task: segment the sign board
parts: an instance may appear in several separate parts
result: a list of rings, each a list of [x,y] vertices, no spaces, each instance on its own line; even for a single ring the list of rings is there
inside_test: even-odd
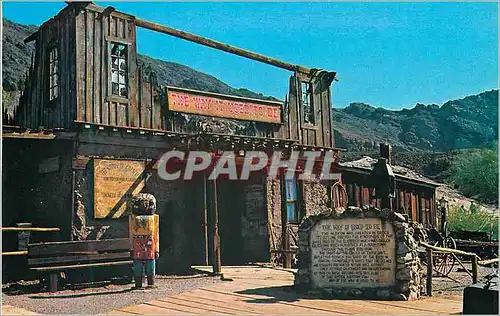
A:
[[[339,288],[346,287],[381,287],[394,285],[396,273],[396,240],[392,223],[376,218],[352,218],[334,219],[330,218],[319,222],[311,229],[310,236],[311,258],[311,280],[313,285],[318,288],[329,287],[335,287]]]
[[[102,159],[94,159],[94,216],[96,219],[109,218],[119,218],[125,212],[128,198],[140,192],[144,186],[143,174],[145,169],[145,161],[118,160]]]
[[[281,123],[281,103],[269,101],[243,98],[232,96],[178,88],[167,87],[168,109],[173,111],[201,115],[225,118],[272,123]]]

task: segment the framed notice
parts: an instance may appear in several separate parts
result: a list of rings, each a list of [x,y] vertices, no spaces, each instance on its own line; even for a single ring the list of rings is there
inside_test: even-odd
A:
[[[171,111],[201,115],[208,116],[270,123],[281,124],[281,111],[282,103],[280,102],[245,98],[193,90],[174,87],[167,87],[168,109]]]
[[[98,219],[109,218],[120,218],[126,210],[127,200],[132,196],[139,193],[144,186],[144,181],[145,161],[118,160],[108,159],[94,159],[94,218]]]

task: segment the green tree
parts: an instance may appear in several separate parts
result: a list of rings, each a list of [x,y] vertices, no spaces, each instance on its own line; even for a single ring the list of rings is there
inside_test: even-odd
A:
[[[491,203],[498,202],[498,145],[496,142],[489,148],[482,149],[472,152],[466,152],[460,155],[453,164],[450,180],[456,185],[461,193],[469,197],[473,197],[484,203]]]

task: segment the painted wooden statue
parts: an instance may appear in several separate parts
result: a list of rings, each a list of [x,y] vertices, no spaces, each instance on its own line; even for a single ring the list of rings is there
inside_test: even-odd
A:
[[[132,252],[134,276],[136,289],[142,289],[144,270],[147,277],[147,281],[148,287],[154,287],[155,271],[155,261],[159,256],[159,216],[155,214],[156,210],[156,200],[154,196],[150,194],[141,193],[133,197],[131,201],[131,209],[132,213],[129,217],[129,231],[132,247]]]

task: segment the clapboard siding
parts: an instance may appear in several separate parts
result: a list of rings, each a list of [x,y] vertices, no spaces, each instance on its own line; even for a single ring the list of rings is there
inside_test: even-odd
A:
[[[165,87],[160,87],[154,75],[155,69],[141,69],[138,62],[135,17],[91,4],[77,2],[70,4],[53,18],[40,27],[35,43],[36,53],[28,74],[25,91],[21,98],[22,102],[16,113],[15,121],[18,125],[34,128],[54,128],[58,127],[73,128],[75,121],[89,123],[128,127],[138,127],[179,132],[193,132],[193,126],[188,126],[190,116],[168,111]],[[294,73],[290,78],[286,105],[282,109],[282,124],[274,124],[244,121],[241,125],[245,127],[237,133],[261,137],[271,137],[294,140],[301,144],[320,147],[333,147],[330,90],[331,79],[326,72],[320,72],[312,77],[308,74]],[[126,97],[111,95],[111,42],[118,42],[127,46],[128,77],[128,93]],[[52,104],[48,104],[48,67],[47,58],[50,46],[56,39],[59,50],[59,98]],[[312,102],[315,120],[314,125],[303,123],[303,107],[300,88],[303,81],[311,82],[313,89]],[[219,118],[222,125],[229,119]]]
[[[35,129],[42,128],[71,127],[72,123],[71,114],[76,102],[74,93],[75,75],[72,66],[75,62],[75,28],[74,23],[75,11],[68,7],[63,10],[56,16],[44,23],[36,34],[35,41],[35,54],[26,77],[25,86],[14,120],[14,124]],[[48,58],[51,47],[58,47],[58,69],[59,85],[58,98],[49,103],[49,64]]]
[[[139,70],[137,66],[136,33],[133,17],[114,12],[109,15],[103,13],[101,8],[90,5],[76,17],[77,29],[77,48],[78,54],[77,71],[78,77],[77,120],[90,123],[104,124],[135,127],[139,127],[138,88]],[[127,45],[128,87],[128,97],[119,97],[111,95],[111,77],[110,54],[111,42],[118,42]]]
[[[393,209],[409,216],[411,220],[421,223],[428,227],[436,227],[437,223],[436,215],[435,189],[431,187],[423,185],[419,185],[407,182],[401,179],[396,179],[396,197],[393,201]],[[348,196],[348,205],[353,206],[361,207],[365,205],[373,205],[377,207],[381,206],[381,200],[372,197],[374,189],[368,186],[368,175],[346,171],[342,171],[342,183],[345,185]]]

